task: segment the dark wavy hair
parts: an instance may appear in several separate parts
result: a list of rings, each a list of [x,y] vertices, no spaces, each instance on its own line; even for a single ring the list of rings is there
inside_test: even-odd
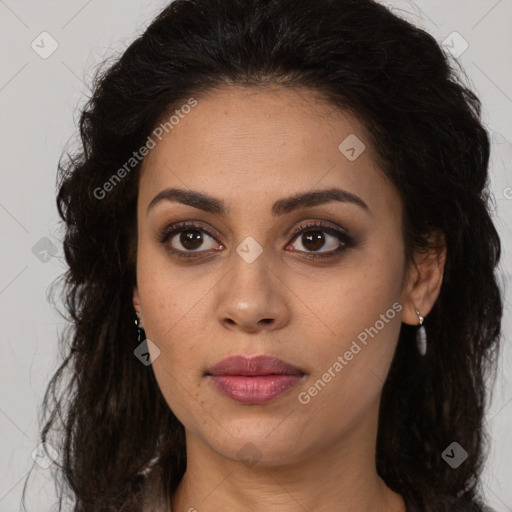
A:
[[[61,508],[65,493],[73,499],[73,511],[141,511],[151,475],[158,475],[157,484],[163,503],[168,503],[186,469],[185,430],[163,398],[151,366],[143,366],[132,353],[137,344],[132,296],[136,278],[136,208],[140,162],[100,200],[95,193],[146,141],[153,129],[191,96],[197,98],[220,87],[237,85],[249,88],[273,85],[317,92],[334,107],[352,113],[366,127],[380,166],[403,198],[403,239],[408,262],[412,261],[413,251],[429,249],[428,233],[440,229],[445,235],[447,255],[441,292],[425,323],[429,342],[428,354],[422,358],[415,349],[413,326],[402,324],[396,352],[382,393],[376,459],[378,473],[390,488],[403,495],[410,511],[482,511],[481,471],[488,442],[482,419],[489,397],[485,388],[494,382],[501,335],[502,297],[495,273],[501,251],[500,240],[490,215],[491,197],[488,189],[489,137],[481,121],[481,102],[461,80],[449,56],[432,37],[374,0],[177,0],[168,5],[115,62],[97,69],[92,95],[81,111],[80,122],[81,149],[59,160],[57,207],[65,226],[64,253],[69,268],[64,275],[64,300],[70,324],[61,339],[63,359],[44,395],[41,440],[61,449],[56,471]],[[469,453],[466,461],[454,471],[440,455],[455,440]]]

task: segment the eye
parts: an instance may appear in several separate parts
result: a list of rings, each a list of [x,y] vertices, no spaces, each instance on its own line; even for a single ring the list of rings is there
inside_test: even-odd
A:
[[[202,253],[213,249],[218,250],[223,248],[222,244],[215,249],[216,241],[206,230],[194,224],[186,223],[177,223],[164,230],[160,237],[160,241],[170,252],[179,257],[196,257],[199,255],[193,253]],[[208,242],[205,248],[204,246],[205,242]]]
[[[293,232],[295,243],[287,245],[286,249],[297,244],[299,245],[298,252],[303,252],[307,258],[312,259],[329,258],[337,256],[340,253],[353,245],[352,239],[346,231],[339,228],[335,228],[330,225],[318,222],[313,222],[297,228]],[[327,250],[321,251],[319,250],[327,246]]]
[[[304,258],[312,260],[334,258],[349,247],[353,247],[353,240],[345,229],[316,221],[298,227],[292,231],[292,240],[298,240],[292,244],[287,244],[286,249],[292,248],[297,252],[302,254]],[[164,245],[167,251],[174,256],[185,258],[198,258],[211,251],[217,251],[224,248],[206,229],[189,222],[183,222],[166,227],[159,237],[159,242]],[[303,247],[296,248],[294,244],[298,244]],[[319,251],[326,246],[327,250]]]

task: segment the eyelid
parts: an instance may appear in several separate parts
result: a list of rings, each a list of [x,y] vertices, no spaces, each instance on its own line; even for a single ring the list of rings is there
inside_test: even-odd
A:
[[[294,237],[301,233],[309,228],[317,228],[320,230],[326,231],[330,234],[336,235],[343,234],[348,238],[352,238],[349,231],[345,228],[329,221],[319,220],[312,220],[301,223],[292,230],[289,236]]]

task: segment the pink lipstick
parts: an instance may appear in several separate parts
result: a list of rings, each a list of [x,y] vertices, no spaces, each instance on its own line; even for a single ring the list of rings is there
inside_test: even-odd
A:
[[[263,404],[271,401],[297,385],[305,375],[302,370],[280,359],[271,356],[261,355],[253,357],[241,356],[231,356],[221,361],[209,369],[207,373],[216,389],[228,397],[240,403],[247,404]]]

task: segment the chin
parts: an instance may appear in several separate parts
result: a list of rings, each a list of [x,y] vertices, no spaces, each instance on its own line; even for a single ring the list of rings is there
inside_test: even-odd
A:
[[[296,428],[292,429],[287,429],[275,426],[280,422],[262,422],[259,428],[252,425],[237,426],[235,432],[232,424],[223,425],[226,430],[222,429],[221,438],[207,440],[211,447],[221,455],[228,459],[241,462],[250,467],[260,466],[273,467],[296,463],[300,457],[300,453],[297,448],[301,441],[297,434],[300,430]]]

